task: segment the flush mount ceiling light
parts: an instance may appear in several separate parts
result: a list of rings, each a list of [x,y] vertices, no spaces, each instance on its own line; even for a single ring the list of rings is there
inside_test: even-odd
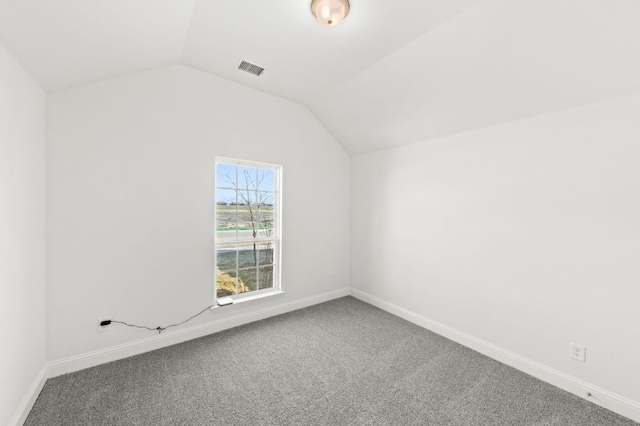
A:
[[[314,16],[325,26],[336,26],[348,15],[350,8],[349,0],[312,0],[311,5],[311,9]]]

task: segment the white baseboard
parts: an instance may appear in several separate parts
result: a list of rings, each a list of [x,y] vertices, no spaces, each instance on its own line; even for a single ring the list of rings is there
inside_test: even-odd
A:
[[[634,401],[541,364],[524,357],[420,315],[356,289],[352,288],[351,295],[365,302],[463,345],[485,355],[537,378],[635,421],[640,423],[640,403]]]
[[[22,426],[24,423],[43,387],[46,381],[48,368],[46,364],[45,364],[38,373],[21,402],[11,419],[9,421],[8,426]]]
[[[86,353],[54,361],[49,363],[48,376],[53,377],[125,358],[201,337],[235,327],[317,304],[341,297],[350,295],[349,288],[345,288],[298,300],[278,304],[240,315],[233,315],[206,323],[174,331],[169,331],[139,340]],[[233,307],[224,307],[224,311],[232,312]]]

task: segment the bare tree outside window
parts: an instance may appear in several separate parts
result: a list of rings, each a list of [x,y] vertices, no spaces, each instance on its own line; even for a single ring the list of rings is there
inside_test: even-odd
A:
[[[278,167],[244,162],[233,163],[219,161],[216,168],[216,241],[217,279],[216,294],[220,297],[268,289],[273,289],[277,287],[275,272],[278,235],[276,224],[278,210],[277,201]]]

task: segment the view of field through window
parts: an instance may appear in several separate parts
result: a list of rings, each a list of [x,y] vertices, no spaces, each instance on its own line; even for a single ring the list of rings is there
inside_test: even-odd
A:
[[[217,298],[273,288],[276,284],[275,270],[278,239],[276,226],[277,204],[277,167],[248,164],[241,162],[235,163],[229,162],[217,162],[216,169],[216,260],[217,277],[216,290]]]

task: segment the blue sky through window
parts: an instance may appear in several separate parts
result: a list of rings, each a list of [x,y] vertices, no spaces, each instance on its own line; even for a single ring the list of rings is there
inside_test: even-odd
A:
[[[260,190],[262,195],[260,199],[264,200],[272,197],[268,197],[268,193],[273,193],[275,190],[275,170],[270,168],[248,166],[225,163],[217,163],[216,168],[216,203],[222,202],[229,203],[242,202],[242,200],[236,200],[236,188],[241,191],[249,190],[253,191]],[[244,195],[252,200],[259,194],[250,193]]]

